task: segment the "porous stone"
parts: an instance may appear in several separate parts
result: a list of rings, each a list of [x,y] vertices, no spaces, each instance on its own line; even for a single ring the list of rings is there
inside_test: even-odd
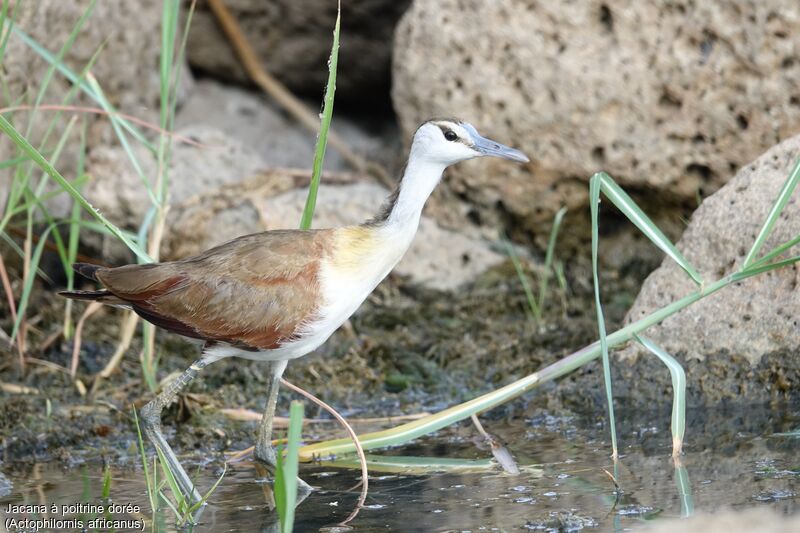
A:
[[[226,0],[225,4],[241,28],[244,35],[268,71],[293,90],[315,97],[320,96],[326,84],[328,75],[327,63],[331,50],[333,29],[335,24],[337,3],[326,0]],[[337,77],[337,99],[363,102],[370,100],[383,101],[389,86],[392,31],[411,0],[361,0],[342,3],[339,67]],[[200,2],[194,16],[188,44],[188,58],[193,67],[223,80],[250,81],[206,2]]]
[[[793,0],[636,2],[632,0],[592,0],[587,2],[519,0],[415,0],[397,27],[393,63],[393,101],[406,137],[429,116],[454,115],[469,121],[488,136],[523,149],[534,161],[526,167],[488,158],[457,166],[435,198],[466,198],[485,222],[502,221],[535,235],[546,231],[556,209],[567,204],[574,214],[586,206],[589,175],[605,169],[625,187],[644,192],[658,191],[660,204],[690,205],[699,193],[704,196],[720,187],[737,169],[780,140],[800,131],[800,53],[795,35],[800,21],[800,6]]]
[[[706,297],[648,329],[645,334],[688,365],[689,391],[696,395],[701,388],[710,398],[734,400],[749,397],[766,399],[796,392],[800,371],[796,356],[800,350],[800,292],[797,288],[800,275],[796,264],[745,279]],[[774,147],[738,173],[729,183],[703,202],[692,217],[677,247],[702,276],[705,286],[740,270],[751,247],[791,170],[800,157],[800,136],[795,136]],[[638,320],[695,291],[697,287],[674,261],[667,259],[648,277],[626,318],[627,324]],[[761,251],[761,255],[800,234],[800,200],[795,193],[788,202]],[[620,355],[620,364],[633,382],[644,381],[634,376],[650,376],[658,372],[666,380],[666,373],[654,357],[646,357],[639,345],[631,345]],[[787,253],[797,255],[796,246]]]

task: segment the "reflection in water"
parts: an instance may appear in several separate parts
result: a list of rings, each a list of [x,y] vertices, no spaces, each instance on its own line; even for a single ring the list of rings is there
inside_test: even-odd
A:
[[[620,428],[621,460],[614,466],[607,443],[596,439],[608,435],[601,426],[577,427],[573,420],[550,417],[492,422],[492,431],[508,444],[522,470],[517,477],[489,468],[488,451],[479,451],[464,433],[454,429],[372,457],[369,498],[352,525],[358,531],[384,530],[403,531],[494,528],[518,530],[623,531],[640,527],[645,521],[684,517],[723,506],[741,507],[766,506],[786,514],[796,512],[800,487],[800,468],[797,461],[800,439],[763,437],[797,427],[798,409],[757,414],[751,409],[691,414],[684,457],[672,464],[668,427],[654,427],[652,422],[669,418],[649,413],[620,410],[623,419]],[[80,469],[63,469],[60,464],[41,464],[15,471],[4,463],[3,471],[14,486],[0,499],[0,514],[12,503],[59,505],[101,501],[103,477],[101,461],[93,457]],[[237,463],[232,466],[204,511],[198,531],[275,531],[278,517],[268,509],[260,482],[251,464]],[[318,489],[297,508],[297,531],[315,531],[335,525],[348,515],[358,499],[358,471],[329,463],[303,467],[303,477]],[[113,502],[138,504],[148,525],[153,521],[137,458],[132,456],[129,464],[114,466],[111,491]],[[220,472],[207,463],[200,471],[198,484],[210,488]],[[155,515],[165,531],[169,529],[171,515],[167,512]],[[603,469],[610,471],[619,485],[618,491]]]

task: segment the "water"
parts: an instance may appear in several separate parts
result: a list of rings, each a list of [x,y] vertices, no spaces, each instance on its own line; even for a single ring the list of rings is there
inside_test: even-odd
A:
[[[419,456],[476,460],[476,472],[414,474],[371,469],[369,499],[351,524],[355,531],[633,531],[649,522],[727,508],[768,507],[786,515],[797,512],[800,492],[800,438],[773,436],[800,427],[800,411],[794,407],[769,410],[742,408],[690,413],[685,456],[677,469],[669,456],[671,440],[663,415],[619,411],[624,422],[619,428],[622,458],[616,468],[608,457],[607,432],[602,425],[548,416],[502,421],[484,420],[487,429],[508,443],[523,472],[516,477],[480,467],[490,453],[475,446],[473,428],[464,425],[418,441],[409,446],[379,453],[384,456]],[[2,467],[13,487],[0,498],[0,512],[6,519],[8,504],[70,505],[82,501],[100,503],[103,480],[101,461],[95,457],[69,470],[53,463],[12,470],[7,463]],[[264,488],[250,464],[240,463],[230,468],[194,531],[276,531],[275,518],[265,503]],[[319,489],[297,508],[296,531],[314,531],[333,526],[350,514],[357,500],[358,471],[325,465],[301,466],[301,477]],[[142,518],[150,530],[151,514],[140,467],[114,467],[111,491],[113,503],[139,505],[140,513],[117,515]],[[203,491],[215,483],[219,464],[205,464],[198,478]],[[621,490],[617,494],[611,476],[615,476]],[[170,524],[167,512],[160,519]]]

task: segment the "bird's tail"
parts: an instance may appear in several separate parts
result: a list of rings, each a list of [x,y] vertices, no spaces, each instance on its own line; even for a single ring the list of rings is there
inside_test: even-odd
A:
[[[99,265],[86,263],[74,263],[72,266],[74,271],[85,277],[94,281],[99,281],[96,276],[96,272],[101,268],[104,268]]]
[[[125,302],[106,289],[98,290],[82,290],[60,291],[58,294],[64,297],[77,300],[88,301],[96,301],[111,305],[125,305]],[[83,263],[74,263],[73,268],[76,272],[87,278],[95,281],[99,281],[96,274],[99,269],[104,267],[95,264]]]
[[[104,298],[108,296],[114,296],[106,290],[73,290],[71,291],[59,291],[58,294],[67,298],[78,300],[91,301],[103,301]]]

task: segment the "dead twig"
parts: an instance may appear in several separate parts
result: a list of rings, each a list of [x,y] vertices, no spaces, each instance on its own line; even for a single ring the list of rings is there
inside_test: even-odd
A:
[[[2,382],[0,382],[0,390],[6,393],[11,394],[18,394],[35,395],[39,394],[39,390],[34,388],[28,387],[24,385]]]
[[[307,108],[305,104],[296,97],[279,81],[266,71],[259,60],[256,53],[243,33],[238,23],[225,5],[223,0],[208,0],[208,4],[248,75],[253,81],[301,124],[314,134],[318,133],[319,125],[319,117]],[[337,135],[331,130],[328,134],[328,143],[333,146],[346,162],[359,172],[368,173],[372,175],[385,185],[391,188],[393,184],[386,171],[376,163],[367,161],[358,155]]]

